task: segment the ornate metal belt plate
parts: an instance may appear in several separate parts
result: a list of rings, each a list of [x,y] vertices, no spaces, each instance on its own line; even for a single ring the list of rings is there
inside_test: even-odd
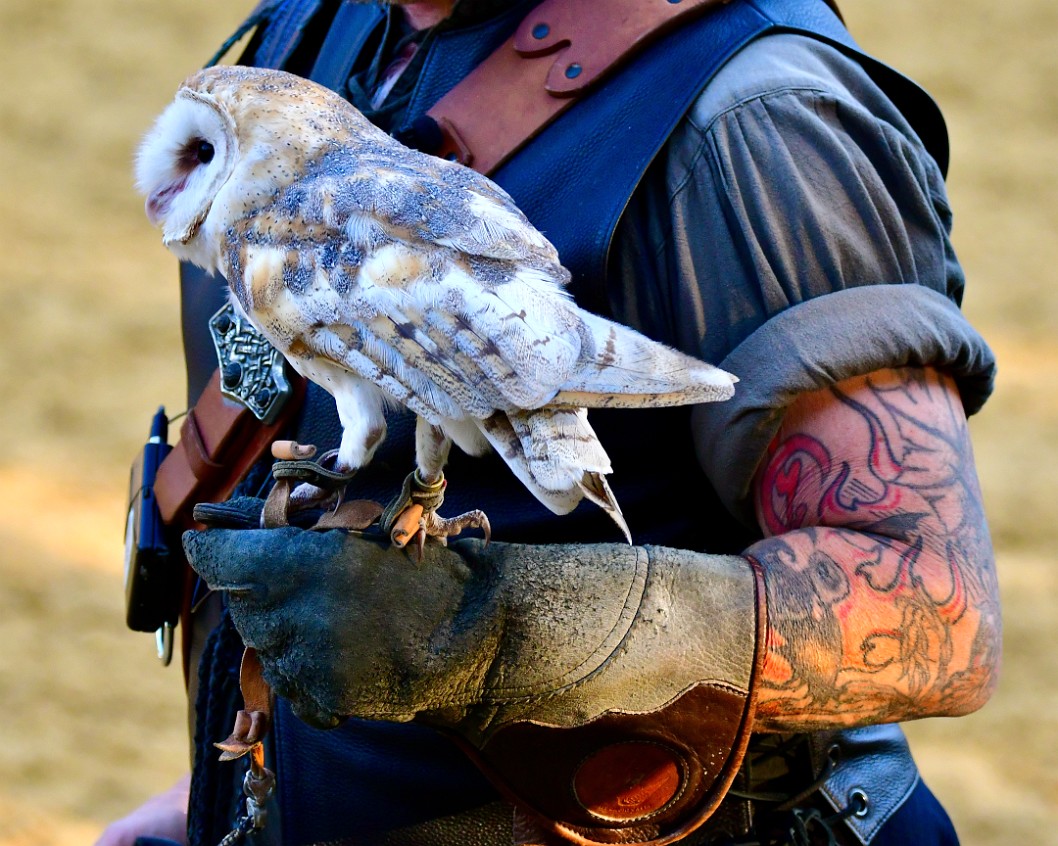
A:
[[[210,318],[209,328],[217,354],[221,375],[221,391],[223,395],[247,407],[255,417],[267,425],[274,421],[279,412],[292,393],[292,387],[285,371],[286,363],[284,358],[250,323],[237,313],[231,303],[227,303]]]

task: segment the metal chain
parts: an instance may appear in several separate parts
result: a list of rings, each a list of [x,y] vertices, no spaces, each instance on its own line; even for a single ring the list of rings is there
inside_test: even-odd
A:
[[[253,820],[251,815],[247,814],[237,821],[233,830],[222,839],[217,846],[232,846],[242,842],[253,829]]]

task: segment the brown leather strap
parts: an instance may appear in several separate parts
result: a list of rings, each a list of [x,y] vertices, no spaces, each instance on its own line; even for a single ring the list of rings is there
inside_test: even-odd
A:
[[[211,460],[209,451],[205,444],[204,437],[199,425],[197,412],[193,407],[188,412],[181,430],[180,443],[185,452],[189,466],[196,479],[205,482],[212,478],[223,469],[223,465]]]
[[[299,378],[293,380],[294,392],[274,423],[266,426],[260,423],[247,408],[224,397],[220,389],[219,369],[213,375],[195,406],[188,414],[181,428],[181,439],[160,466],[155,484],[155,492],[162,518],[168,525],[184,528],[192,526],[191,511],[196,502],[225,500],[249,470],[267,451],[300,404],[305,388],[304,381]]]
[[[613,68],[620,65],[661,34],[729,0],[606,0],[545,0],[524,19],[514,34],[427,112],[437,121],[445,140],[438,155],[454,159],[482,173],[491,173]]]
[[[238,712],[232,732],[228,738],[214,745],[223,752],[219,760],[231,761],[250,753],[256,753],[271,729],[273,709],[273,693],[263,674],[263,667],[254,647],[245,647],[240,666],[240,687],[244,703],[243,708]],[[263,767],[263,757],[256,762]]]

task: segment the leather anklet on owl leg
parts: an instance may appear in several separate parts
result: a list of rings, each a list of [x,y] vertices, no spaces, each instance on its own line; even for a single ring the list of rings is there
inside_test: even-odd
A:
[[[436,512],[443,502],[443,493],[447,483],[442,472],[438,474],[436,481],[428,484],[422,480],[419,471],[415,470],[405,478],[401,491],[385,509],[380,520],[380,526],[397,548],[402,548],[414,541],[421,551],[427,537],[431,537],[445,543],[449,537],[459,534],[467,528],[480,528],[487,544],[491,536],[491,529],[487,516],[481,510],[473,510],[452,518],[441,517]]]

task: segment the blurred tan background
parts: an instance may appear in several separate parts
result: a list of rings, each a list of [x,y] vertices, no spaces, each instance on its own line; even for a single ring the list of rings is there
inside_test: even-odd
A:
[[[106,823],[170,784],[187,765],[180,670],[157,664],[151,637],[123,627],[122,548],[127,468],[159,403],[174,413],[184,409],[174,264],[149,225],[131,185],[130,161],[137,140],[185,74],[201,65],[253,4],[189,0],[0,0],[0,362],[0,703],[0,846],[90,844]],[[1001,366],[997,394],[972,424],[987,506],[997,545],[1005,611],[1005,665],[1001,689],[983,712],[958,720],[929,720],[907,727],[924,775],[951,811],[967,846],[1058,843],[1058,649],[1058,576],[1052,551],[1058,515],[1053,494],[1058,432],[1058,239],[1058,3],[1042,0],[844,0],[850,28],[869,51],[915,77],[937,97],[949,120],[953,150],[949,187],[956,214],[955,241],[970,278],[964,309],[994,346]]]

